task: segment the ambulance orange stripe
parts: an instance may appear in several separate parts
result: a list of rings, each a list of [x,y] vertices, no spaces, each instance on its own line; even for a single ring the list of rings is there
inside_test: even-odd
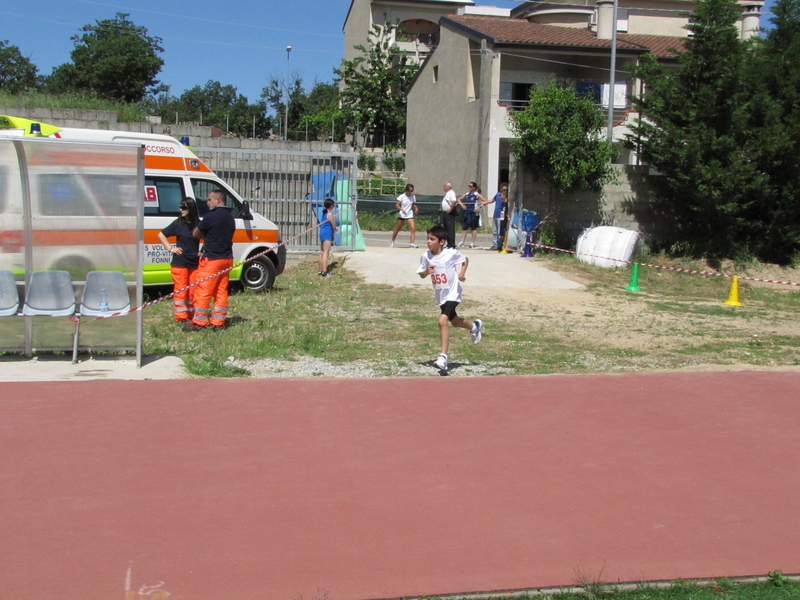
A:
[[[189,172],[197,171],[198,172],[205,172],[212,173],[213,171],[203,163],[203,161],[199,159],[184,158],[185,165],[185,169]],[[191,161],[196,159],[199,165],[196,169],[191,166]]]
[[[179,156],[167,156],[145,155],[145,169],[153,169],[183,171],[184,167],[183,158]]]
[[[145,154],[145,169],[171,170],[175,171],[200,172],[212,173],[212,170],[205,165],[200,159],[189,158],[178,156],[168,156]],[[191,161],[197,160],[198,166],[195,168],[191,166]]]
[[[31,154],[27,162],[31,166],[38,166],[45,165],[49,167],[57,166],[98,168],[102,167],[126,169],[134,175],[136,170],[136,156],[129,154],[124,154],[116,152],[107,152],[103,153],[71,151],[73,152],[56,151]]]
[[[248,244],[256,242],[263,243],[278,243],[278,232],[275,230],[250,230],[242,229],[235,232],[233,238],[233,243],[243,243]],[[159,244],[158,234],[160,230],[144,230],[144,244]]]
[[[33,230],[33,242],[35,246],[66,246],[70,245],[81,246],[104,245],[119,245],[136,243],[136,237],[135,232],[128,230],[112,230],[108,231],[102,230]]]

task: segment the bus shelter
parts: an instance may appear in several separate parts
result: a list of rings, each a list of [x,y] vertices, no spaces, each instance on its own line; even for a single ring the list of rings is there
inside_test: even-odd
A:
[[[20,137],[0,138],[0,280],[7,283],[0,292],[0,350],[31,355],[43,352],[71,352],[76,344],[79,352],[134,351],[141,366],[142,312],[129,310],[142,304],[143,236],[143,208],[142,195],[144,176],[143,148],[139,145],[72,142],[55,138]],[[75,322],[80,322],[79,336]]]

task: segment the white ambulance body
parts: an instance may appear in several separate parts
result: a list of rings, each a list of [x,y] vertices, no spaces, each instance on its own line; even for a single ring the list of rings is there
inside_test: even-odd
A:
[[[151,285],[171,283],[170,264],[171,256],[158,241],[158,233],[178,217],[178,207],[184,197],[195,198],[201,219],[207,212],[206,200],[209,192],[221,188],[227,195],[227,205],[236,220],[236,230],[233,241],[234,262],[238,263],[254,255],[267,251],[264,255],[231,271],[231,280],[239,280],[246,289],[261,291],[271,288],[277,275],[284,271],[287,251],[281,242],[277,226],[259,214],[251,212],[246,203],[196,156],[191,148],[166,135],[117,131],[54,127],[41,124],[42,136],[73,141],[138,144],[144,147],[145,179],[141,196],[144,203],[144,285]],[[25,127],[21,131],[12,128],[0,129],[0,135],[30,135],[30,121],[5,116],[9,122]],[[103,214],[109,215],[108,202],[97,193],[90,180],[84,197],[103,205]],[[105,265],[92,264],[96,258],[90,254],[86,256],[61,257],[59,264],[63,264],[66,259],[76,260],[88,270]],[[84,172],[80,179],[85,182],[88,176]],[[45,268],[56,268],[54,263]]]

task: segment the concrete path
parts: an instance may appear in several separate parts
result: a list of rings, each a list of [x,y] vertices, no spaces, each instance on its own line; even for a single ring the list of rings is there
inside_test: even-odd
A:
[[[518,254],[502,254],[484,249],[461,248],[460,251],[470,259],[467,275],[467,280],[464,285],[465,293],[475,287],[491,289],[500,294],[505,290],[561,290],[584,289],[583,285],[569,280],[556,273],[545,268],[533,260],[521,258]],[[343,256],[347,268],[354,270],[363,276],[368,283],[375,283],[405,286],[420,286],[430,288],[430,280],[423,280],[416,273],[422,254],[428,249],[423,242],[418,249],[405,247],[369,246],[364,252],[338,253],[334,255],[334,261]]]
[[[441,379],[117,381],[3,383],[0,412],[0,597],[42,600],[57,598],[156,600],[206,600],[263,598],[269,600],[352,600],[570,585],[578,579],[617,581],[754,575],[776,570],[800,573],[797,533],[800,529],[800,372],[741,372]]]
[[[0,356],[0,382],[25,381],[51,381],[74,380],[80,381],[100,379],[149,380],[180,379],[186,377],[183,361],[179,358],[174,356],[148,355],[143,357],[141,368],[137,368],[135,359],[128,356],[93,356],[79,355],[80,360],[74,364],[64,355],[47,355],[30,358],[17,355]]]

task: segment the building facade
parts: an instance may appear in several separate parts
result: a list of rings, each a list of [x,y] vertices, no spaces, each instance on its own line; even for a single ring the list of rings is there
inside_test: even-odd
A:
[[[572,83],[579,91],[594,98],[599,110],[607,114],[609,103],[613,101],[613,138],[620,141],[630,131],[627,125],[639,116],[631,112],[628,97],[641,92],[630,70],[644,54],[651,53],[666,65],[677,65],[673,50],[682,48],[688,20],[686,14],[695,4],[682,0],[619,0],[616,28],[616,56],[613,92],[610,83],[610,65],[614,24],[612,0],[588,0],[584,5],[565,2],[525,2],[505,16],[481,14],[483,7],[467,7],[440,19],[439,43],[423,63],[408,93],[407,174],[420,194],[436,194],[447,179],[461,194],[469,181],[477,181],[486,195],[494,195],[500,183],[512,181],[511,199],[530,196],[524,186],[535,186],[516,166],[510,151],[511,130],[508,122],[513,111],[527,105],[529,88],[556,79]],[[761,1],[742,3],[741,35],[744,39],[759,31]],[[625,165],[637,165],[636,153],[625,152],[618,161]]]

